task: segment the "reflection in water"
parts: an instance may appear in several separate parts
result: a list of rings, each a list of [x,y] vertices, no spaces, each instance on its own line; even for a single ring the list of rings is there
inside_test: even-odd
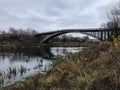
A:
[[[50,49],[52,50],[50,50],[53,55],[64,54],[65,52],[69,52],[73,53],[81,51],[84,47],[51,47]]]
[[[18,58],[15,59],[17,60],[13,60],[11,56],[8,56],[4,57],[4,58],[3,60],[1,55],[0,58],[0,74],[1,72],[0,76],[1,74],[0,79],[1,77],[0,81],[1,85],[5,86],[11,84],[11,83],[15,83],[17,81],[23,80],[27,77],[33,74],[35,74],[43,72],[51,68],[51,66],[52,62],[49,60],[38,57],[29,57],[25,56],[25,58],[23,57],[22,59]],[[27,58],[27,61],[24,59]],[[13,57],[14,59],[14,56]]]
[[[26,80],[25,79],[25,78],[31,75],[39,73],[44,73],[44,71],[46,71],[52,68],[51,65],[52,67],[52,59],[53,55],[63,54],[65,52],[77,52],[81,50],[81,47],[74,47],[70,48],[66,47],[40,47],[42,48],[37,49],[39,48],[24,49],[26,50],[21,51],[18,53],[7,54],[5,53],[0,53],[0,86],[4,86],[12,84],[18,81]]]
[[[22,53],[23,53],[28,56],[41,56],[43,58],[50,58],[54,55],[51,53],[50,47],[48,46],[44,46],[42,47],[38,47],[34,48],[36,47],[30,48],[26,48],[20,51],[17,52]]]

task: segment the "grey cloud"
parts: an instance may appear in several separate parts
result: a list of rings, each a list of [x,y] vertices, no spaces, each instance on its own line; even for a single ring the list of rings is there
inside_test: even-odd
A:
[[[41,32],[49,30],[54,30],[58,28],[78,28],[85,27],[83,28],[92,27],[99,27],[102,22],[105,21],[106,13],[113,5],[112,5],[114,2],[114,6],[117,2],[118,4],[118,0],[78,0],[0,0],[0,20],[1,20],[0,24],[0,28],[8,28],[11,26],[13,26],[17,28],[32,28],[40,31]]]

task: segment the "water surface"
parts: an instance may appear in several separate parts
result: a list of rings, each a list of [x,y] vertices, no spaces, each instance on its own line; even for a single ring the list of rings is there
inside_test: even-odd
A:
[[[53,59],[52,57],[59,54],[60,55],[64,55],[65,52],[69,52],[73,53],[75,52],[82,51],[80,50],[84,47],[43,47],[39,49],[27,50],[19,53],[0,53],[0,86],[5,86],[15,83],[15,82],[25,80],[25,78],[29,76],[34,74],[43,73],[48,70],[52,68],[52,64],[54,60]]]

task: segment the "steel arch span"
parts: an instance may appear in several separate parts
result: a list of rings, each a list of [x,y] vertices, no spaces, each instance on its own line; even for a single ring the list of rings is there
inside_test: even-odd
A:
[[[52,39],[63,34],[70,33],[72,32],[57,32],[59,33],[55,33],[48,36],[41,41],[41,43],[46,43],[50,41]],[[83,34],[94,37],[95,38],[99,40],[101,39],[95,35],[91,35],[90,33],[82,32],[78,32],[82,34]]]
[[[93,29],[68,29],[58,30],[60,31],[56,30],[58,31],[53,31],[41,33],[34,35],[35,36],[40,39],[41,43],[46,43],[53,38],[60,35],[68,33],[72,33],[77,32],[88,35],[89,36],[91,36],[97,39],[102,40],[110,40],[111,36],[112,35],[116,35],[114,36],[119,35],[120,35],[120,29],[119,27],[117,33],[115,29],[111,29],[99,28],[96,29],[96,28]]]

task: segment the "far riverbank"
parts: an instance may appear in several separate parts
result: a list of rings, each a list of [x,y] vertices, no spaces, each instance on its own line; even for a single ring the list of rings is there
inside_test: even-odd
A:
[[[76,42],[56,42],[43,44],[41,43],[27,43],[13,42],[4,42],[0,43],[0,52],[3,52],[8,51],[6,52],[14,51],[18,51],[23,50],[29,48],[40,48],[44,46],[57,47],[81,47],[79,46],[84,47],[88,47],[89,46],[98,44],[100,42],[86,42],[82,43]]]

